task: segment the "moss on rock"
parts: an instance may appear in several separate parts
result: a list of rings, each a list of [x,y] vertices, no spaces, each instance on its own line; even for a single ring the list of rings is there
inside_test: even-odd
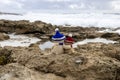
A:
[[[12,62],[11,53],[11,51],[6,49],[2,49],[1,47],[0,52],[0,65],[4,65],[9,63]]]

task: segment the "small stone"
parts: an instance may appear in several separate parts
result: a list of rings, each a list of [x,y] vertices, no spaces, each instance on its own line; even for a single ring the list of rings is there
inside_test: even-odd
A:
[[[80,59],[78,60],[76,60],[75,63],[78,64],[82,64],[84,62]]]

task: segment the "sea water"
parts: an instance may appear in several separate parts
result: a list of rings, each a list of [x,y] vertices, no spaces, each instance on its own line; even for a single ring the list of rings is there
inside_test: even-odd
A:
[[[39,39],[34,37],[30,37],[23,35],[15,35],[14,33],[12,34],[8,34],[10,38],[10,39],[2,41],[0,41],[0,46],[2,47],[9,46],[16,47],[20,46],[23,47],[27,47],[31,45],[29,44],[37,43],[37,42],[42,40]]]
[[[87,12],[71,13],[51,13],[43,12],[45,13],[41,12],[27,12],[27,13],[20,15],[0,15],[0,19],[16,20],[30,20],[32,22],[38,20],[44,21],[45,22],[50,23],[54,25],[70,25],[75,26],[90,27],[104,27],[115,28],[120,27],[120,13],[106,12]]]

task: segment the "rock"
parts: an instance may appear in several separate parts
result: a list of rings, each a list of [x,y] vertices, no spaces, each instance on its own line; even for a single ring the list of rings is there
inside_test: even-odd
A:
[[[54,54],[44,55],[48,53],[45,53],[41,55],[41,51],[37,48],[33,47],[25,48],[7,48],[5,49],[12,50],[12,55],[11,55],[15,62],[16,62],[30,69],[47,74],[47,73],[54,74],[65,79],[72,80],[80,80],[78,79],[85,80],[90,80],[88,79],[97,80],[105,80],[120,79],[119,76],[120,75],[119,71],[120,67],[120,63],[117,59],[110,56],[107,56],[104,51],[106,49],[110,47],[109,46],[112,44],[105,45],[107,44],[97,43],[89,43],[91,44],[87,44],[79,46],[75,54],[69,54],[69,51],[68,54],[63,54],[65,53],[59,54]],[[114,46],[115,48],[119,48],[118,45],[115,44]],[[104,47],[105,49],[103,49]],[[108,51],[107,49],[106,51]]]
[[[76,65],[77,64],[81,64],[82,65],[86,63],[87,61],[88,60],[83,57],[77,57],[75,60]]]
[[[95,33],[88,33],[86,37],[89,39],[97,38],[101,36],[103,33],[97,33],[93,32]]]
[[[51,55],[44,57],[36,58],[36,59],[34,58],[28,62],[25,66],[30,67],[28,68],[32,68],[38,71],[42,71],[46,73],[53,73],[59,76],[65,77],[69,77],[70,76],[77,79],[74,80],[80,80],[78,79],[85,80],[89,80],[91,78],[95,80],[99,79],[98,78],[102,80],[111,79],[115,78],[114,73],[116,70],[116,68],[119,68],[120,63],[118,61],[116,65],[116,61],[108,58],[109,57],[103,57],[102,55],[102,58],[97,56],[97,58],[93,56],[91,56],[91,57],[87,55],[87,56],[82,56],[84,60],[85,59],[85,63],[84,61],[80,64],[76,64],[76,58],[80,57],[82,57],[77,55],[75,56],[71,56],[67,54],[63,54],[59,55]],[[114,62],[109,62],[111,60]],[[104,76],[101,75],[105,74],[104,75]],[[86,58],[84,57],[88,57]],[[117,67],[115,66],[117,65]],[[117,75],[119,75],[118,73]],[[83,63],[85,64],[82,64]]]
[[[0,32],[10,33],[23,34],[32,34],[36,37],[40,38],[44,38],[46,41],[46,39],[50,39],[51,37],[54,33],[54,31],[56,27],[60,28],[60,31],[66,35],[69,33],[72,33],[73,35],[73,39],[74,37],[76,41],[78,40],[82,40],[88,38],[98,37],[98,35],[96,35],[95,31],[100,29],[99,28],[91,27],[90,28],[86,27],[85,28],[78,26],[80,27],[70,27],[70,28],[68,27],[52,25],[53,24],[43,22],[41,21],[30,22],[27,20],[14,21],[6,20],[0,20]],[[94,34],[95,35],[88,35],[90,34]]]
[[[11,33],[16,32],[16,34],[23,34],[27,33],[25,34],[32,33],[42,33],[40,34],[48,33],[54,30],[53,29],[53,28],[51,24],[48,24],[41,21],[31,22],[30,22],[27,20],[14,21],[6,20],[0,20],[0,31],[3,32],[9,33],[7,32]]]
[[[11,51],[6,49],[0,48],[0,65],[4,65],[12,62],[11,53]]]
[[[37,44],[33,44],[28,47],[8,47],[0,48],[0,80],[27,80],[27,79],[32,80],[40,80],[38,79],[45,80],[120,80],[120,45],[119,43],[113,44],[93,43],[86,44],[82,45],[79,45],[78,48],[73,49],[70,47],[63,47],[60,49],[64,50],[59,53],[60,48],[59,47],[57,51],[55,48],[55,54],[51,52],[52,50],[41,51],[39,48],[38,43]],[[16,32],[16,34],[26,34],[30,36],[35,36],[41,38],[45,40],[50,39],[54,32],[55,27],[59,26],[54,26],[50,24],[45,23],[41,21],[38,21],[32,22],[21,20],[23,21],[18,21],[0,20],[0,30],[1,32],[10,33]],[[100,37],[120,41],[120,37],[118,34],[114,33],[95,33],[97,32],[95,31],[100,29],[98,28],[91,27],[93,28],[72,27],[68,28],[69,27],[59,27],[61,31],[63,33],[66,35],[70,32],[71,33],[73,33],[73,37],[76,41],[78,40],[82,40],[88,38],[93,38]]]
[[[26,67],[17,63],[10,63],[12,64],[8,64],[1,68],[0,69],[0,80],[66,80],[66,79],[59,76],[55,76],[57,75],[50,73],[44,74],[46,73],[39,72],[29,69]]]
[[[6,40],[10,38],[7,34],[3,33],[0,33],[0,41]]]
[[[115,59],[120,60],[120,48],[119,50],[120,44],[111,45],[113,44],[110,45],[103,45],[102,49],[104,54],[107,56],[114,58],[117,58]],[[109,46],[109,47],[108,48],[108,46]]]
[[[42,53],[39,48],[40,47],[34,46],[32,48],[32,46],[28,48],[26,47],[5,47],[5,49],[11,50],[12,55],[10,56],[12,57],[14,62],[18,62],[19,64],[19,62],[24,65],[24,64],[28,62],[30,58],[31,60],[32,57],[41,56],[42,54]]]
[[[104,34],[100,36],[103,38],[105,38],[113,40],[118,41],[120,40],[120,35],[117,33],[104,33]]]

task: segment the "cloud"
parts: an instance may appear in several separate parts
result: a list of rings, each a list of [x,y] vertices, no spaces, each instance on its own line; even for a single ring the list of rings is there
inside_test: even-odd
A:
[[[11,4],[13,2],[10,0],[1,0],[0,3],[3,4]]]
[[[0,6],[1,11],[3,9],[22,9],[23,6],[24,5],[16,0],[0,0],[1,5]]]
[[[81,9],[85,8],[85,6],[82,2],[81,4],[77,5],[79,4],[73,4],[69,5],[69,8],[74,9]]]
[[[116,1],[111,1],[111,7],[116,10],[120,10],[120,1],[118,0],[114,0]]]
[[[73,0],[47,0],[45,1],[54,2],[68,2]]]
[[[25,10],[26,12],[28,11],[43,10],[65,10],[63,11],[72,10],[120,10],[120,0],[28,0],[30,1],[26,0],[0,0],[0,8],[1,12],[3,10],[22,10],[20,11]]]
[[[60,6],[56,4],[51,7],[55,8],[60,8]]]

